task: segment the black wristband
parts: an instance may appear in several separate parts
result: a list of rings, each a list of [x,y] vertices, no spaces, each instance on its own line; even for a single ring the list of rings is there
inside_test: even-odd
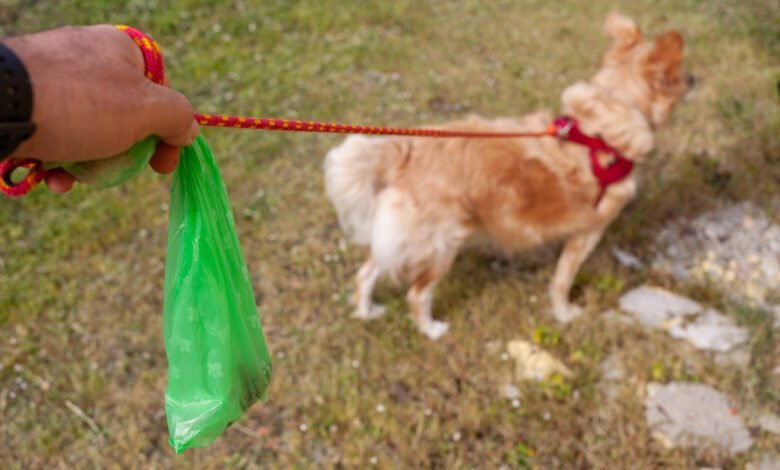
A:
[[[25,68],[23,64],[11,50],[0,42],[0,159],[7,157],[16,149],[19,144],[30,137],[35,129],[35,125],[30,121],[32,112],[33,100],[32,88]]]

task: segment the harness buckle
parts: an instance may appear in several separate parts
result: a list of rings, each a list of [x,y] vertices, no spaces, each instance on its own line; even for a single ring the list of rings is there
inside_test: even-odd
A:
[[[556,126],[556,136],[559,138],[564,139],[568,138],[570,132],[574,125],[574,121],[570,119],[567,119],[564,127]]]

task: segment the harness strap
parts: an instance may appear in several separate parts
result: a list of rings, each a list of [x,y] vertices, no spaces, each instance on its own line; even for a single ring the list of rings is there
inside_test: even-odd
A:
[[[592,172],[599,184],[599,192],[596,202],[597,206],[609,185],[619,182],[629,176],[633,169],[634,163],[608,144],[601,138],[587,135],[581,131],[576,120],[568,116],[560,116],[555,119],[553,125],[557,130],[557,136],[562,140],[578,144],[588,148]],[[598,158],[599,151],[612,156],[612,161],[606,165],[602,165]]]

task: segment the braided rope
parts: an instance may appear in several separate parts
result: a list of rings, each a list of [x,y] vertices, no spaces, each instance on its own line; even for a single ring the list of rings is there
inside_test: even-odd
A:
[[[258,118],[216,114],[211,115],[197,113],[193,116],[200,125],[208,126],[277,131],[325,133],[384,135],[451,138],[458,137],[485,138],[538,137],[554,135],[556,131],[551,126],[543,131],[533,132],[480,132],[417,128],[404,128],[360,125],[281,119]]]
[[[0,163],[0,192],[14,198],[24,196],[45,178],[45,171],[42,165],[39,161],[28,159],[19,160],[15,159],[6,159]],[[12,177],[14,171],[19,168],[23,168],[29,170],[24,178],[19,182],[13,182]]]
[[[158,44],[149,36],[141,31],[129,26],[123,25],[117,25],[116,27],[127,34],[136,44],[139,48],[144,58],[145,72],[146,77],[156,83],[160,84],[164,84],[165,80],[165,70],[162,52]]]
[[[386,127],[280,119],[246,117],[227,115],[194,113],[194,119],[201,125],[206,126],[278,131],[351,134],[388,135],[447,138],[510,138],[555,136],[559,131],[552,125],[542,131],[530,132],[475,132],[438,129]],[[10,159],[0,162],[0,192],[12,197],[20,197],[32,190],[46,175],[41,162],[34,160],[16,160]],[[137,29],[124,25],[115,26],[127,34],[138,46],[144,58],[146,77],[158,84],[165,84],[165,79],[163,55],[159,46],[151,37]],[[11,178],[11,172],[20,167],[28,169],[28,173],[20,183],[14,183]]]

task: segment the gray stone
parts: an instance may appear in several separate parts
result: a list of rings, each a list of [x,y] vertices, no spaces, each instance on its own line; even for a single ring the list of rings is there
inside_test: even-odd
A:
[[[701,311],[702,307],[694,301],[659,288],[644,286],[632,290],[622,296],[619,302],[622,310],[633,315],[645,326],[659,328],[666,326],[669,321],[682,317],[692,315]]]
[[[780,307],[775,293],[780,292],[780,224],[770,220],[762,209],[749,203],[741,203],[727,206],[721,209],[704,214],[692,220],[683,219],[672,222],[661,231],[657,239],[658,252],[651,263],[653,268],[670,273],[678,280],[712,283],[722,289],[734,301],[767,311],[775,320],[775,326],[780,326]],[[775,205],[780,208],[780,200],[766,201],[767,208]]]
[[[615,246],[613,246],[611,251],[613,256],[618,262],[620,264],[626,267],[639,270],[644,268],[644,264],[639,258],[632,254]]]
[[[721,352],[726,352],[743,343],[748,339],[747,329],[734,325],[730,319],[713,309],[709,309],[706,313],[698,316],[693,322],[686,324],[674,324],[669,326],[668,330],[670,335],[675,338],[689,340],[697,349]]]
[[[716,363],[720,365],[727,366],[746,367],[750,364],[751,356],[750,350],[747,346],[743,345],[735,348],[733,350],[721,353],[717,353],[714,358]]]
[[[757,423],[760,428],[765,431],[776,435],[780,435],[780,416],[772,413],[765,413],[758,416]]]
[[[745,465],[745,470],[780,470],[780,455],[772,454],[764,454],[758,462],[751,462]]]
[[[668,384],[650,383],[647,387],[647,399],[645,405],[645,417],[654,437],[669,447],[704,447],[714,443],[721,447],[733,455],[748,450],[753,444],[750,434],[742,419],[724,394],[706,385],[687,383],[672,383]]]

